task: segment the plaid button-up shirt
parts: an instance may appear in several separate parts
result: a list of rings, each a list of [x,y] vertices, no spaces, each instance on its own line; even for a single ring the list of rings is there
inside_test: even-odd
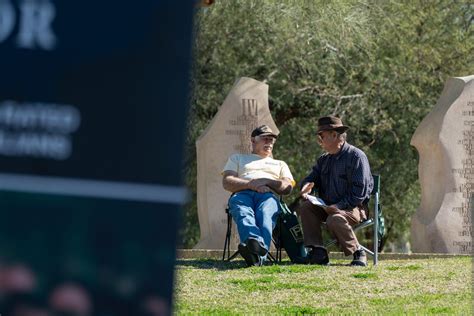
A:
[[[326,153],[319,157],[310,174],[303,180],[302,185],[309,182],[314,182],[320,198],[324,200],[327,205],[335,205],[342,210],[359,206],[369,199],[373,186],[373,179],[371,174],[370,167],[367,157],[363,151],[345,142],[338,154],[330,154]]]

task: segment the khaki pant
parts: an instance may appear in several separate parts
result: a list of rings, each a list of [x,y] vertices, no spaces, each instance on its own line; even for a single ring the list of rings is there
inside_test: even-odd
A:
[[[332,233],[337,240],[342,250],[346,256],[353,254],[358,248],[359,244],[356,236],[352,228],[353,227],[366,219],[366,210],[362,207],[356,207],[352,209],[344,210],[344,214],[337,214],[329,215],[320,207],[313,204],[307,200],[306,200],[295,210],[301,218],[305,247],[323,247],[322,231],[321,224],[326,221],[328,230]]]

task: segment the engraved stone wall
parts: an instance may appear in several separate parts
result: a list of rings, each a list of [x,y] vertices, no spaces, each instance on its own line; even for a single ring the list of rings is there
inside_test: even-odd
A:
[[[251,147],[250,137],[253,129],[264,124],[268,125],[278,134],[278,130],[271,116],[268,105],[268,85],[250,78],[240,78],[234,85],[213,120],[196,142],[197,154],[197,187],[198,215],[201,234],[199,242],[194,248],[199,249],[223,249],[227,222],[225,210],[230,193],[222,188],[222,176],[221,172],[229,156],[234,153],[251,153]],[[235,225],[233,223],[231,248],[235,249],[238,242]]]
[[[471,198],[474,186],[474,136],[474,76],[449,79],[437,104],[431,113],[421,122],[412,139],[412,145],[417,148],[420,156],[419,173],[422,190],[421,205],[412,219],[411,235],[412,243],[412,249],[417,252],[466,253],[472,253],[472,235]]]

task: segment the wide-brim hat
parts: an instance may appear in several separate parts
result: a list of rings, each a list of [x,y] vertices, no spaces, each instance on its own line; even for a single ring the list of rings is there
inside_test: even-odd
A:
[[[344,125],[339,117],[331,116],[326,116],[318,119],[318,127],[317,132],[328,131],[334,130],[338,132],[342,133],[348,130],[349,128],[350,127]]]
[[[278,135],[274,133],[268,125],[261,125],[253,130],[251,134],[251,137],[262,136],[271,136],[275,138],[279,137],[278,136]]]

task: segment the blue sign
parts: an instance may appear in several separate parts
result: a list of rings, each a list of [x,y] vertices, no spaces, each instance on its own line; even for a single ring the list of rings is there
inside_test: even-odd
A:
[[[195,1],[106,1],[0,0],[0,264],[12,268],[19,264],[27,268],[37,281],[29,294],[45,290],[53,280],[76,281],[78,287],[101,289],[116,296],[118,301],[139,297],[158,301],[158,305],[169,308],[172,294],[173,267],[179,209],[186,200],[186,190],[183,186],[181,171],[188,97],[193,5]],[[91,304],[93,312],[106,311],[108,304]],[[91,291],[90,301],[98,302]]]

